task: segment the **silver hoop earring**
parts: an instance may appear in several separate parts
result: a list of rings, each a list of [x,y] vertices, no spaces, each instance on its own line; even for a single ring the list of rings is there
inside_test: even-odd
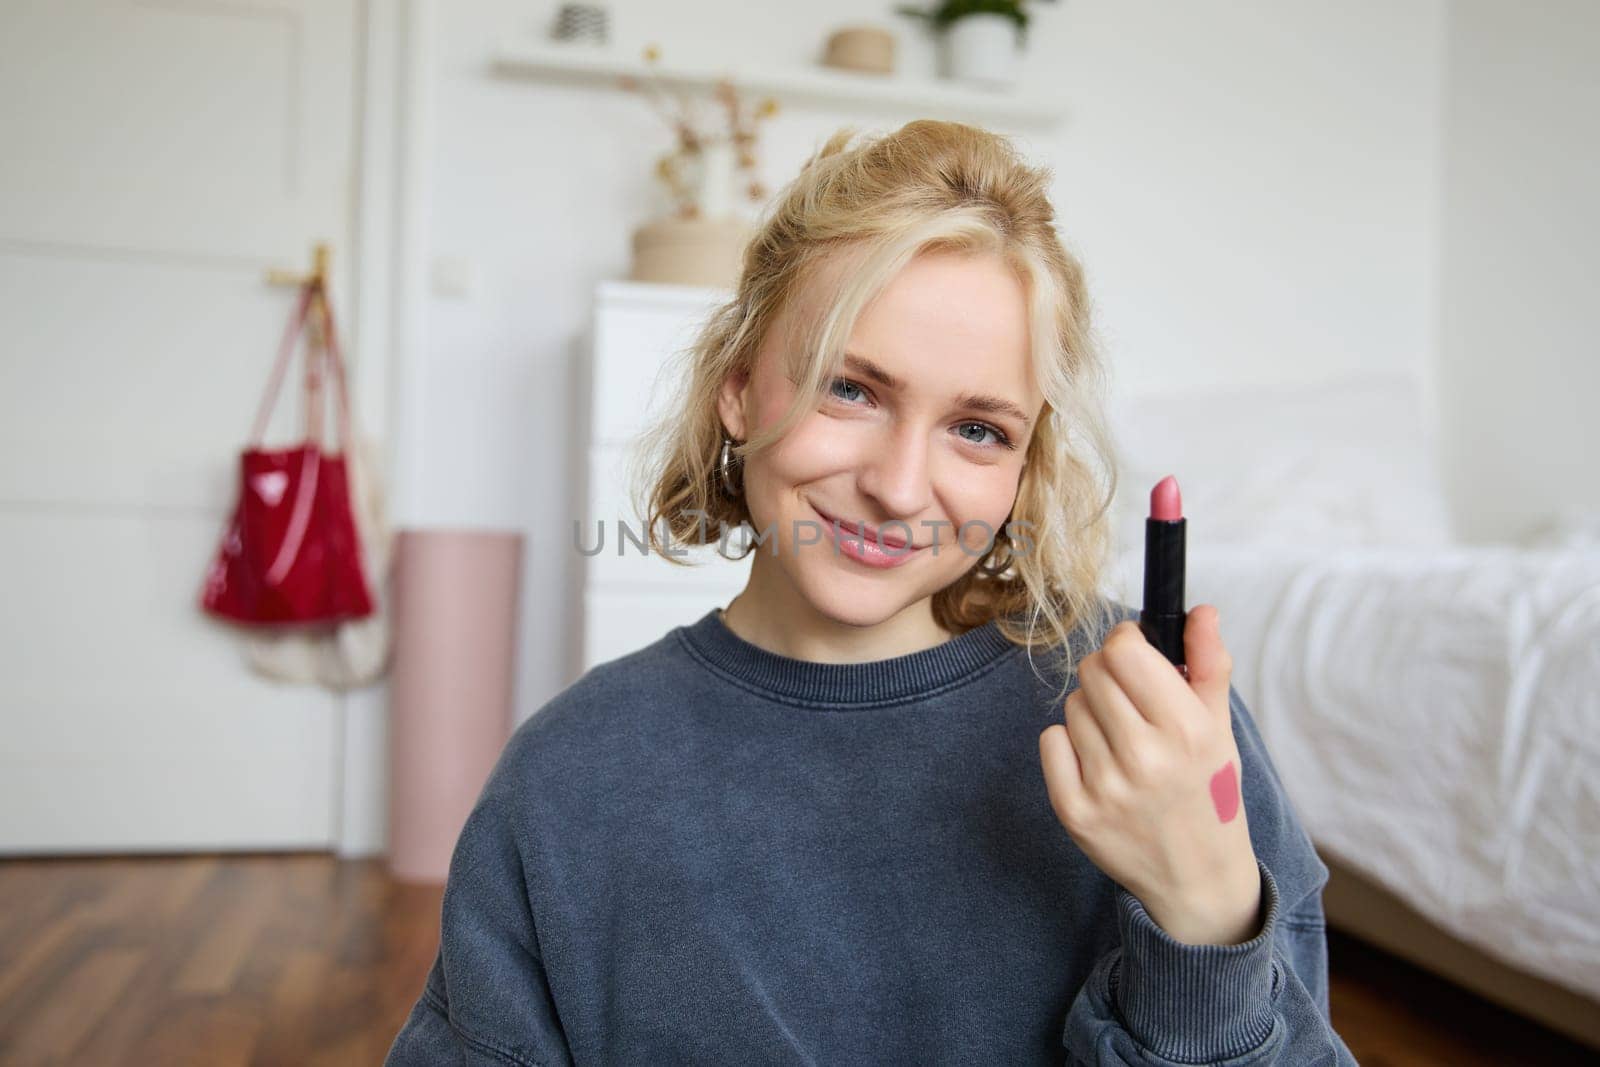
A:
[[[731,461],[731,448],[733,441],[725,435],[722,442],[718,467],[722,491],[730,498],[736,499],[740,495],[739,490],[734,487],[729,472]]]
[[[1008,550],[1005,554],[1003,562],[995,563],[992,558],[977,565],[976,569],[988,577],[999,578],[1010,568],[1015,559],[1014,553]],[[992,550],[990,556],[995,555]]]
[[[979,563],[976,568],[980,573],[992,578],[999,578],[1015,563],[1016,555],[1008,532],[1004,538],[995,538],[983,562]],[[1008,531],[1012,520],[1009,513],[1005,524]],[[1003,560],[996,561],[996,558],[1004,548]]]

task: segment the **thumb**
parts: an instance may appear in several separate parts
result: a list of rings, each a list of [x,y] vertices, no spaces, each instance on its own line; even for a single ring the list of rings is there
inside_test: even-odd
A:
[[[1222,641],[1219,626],[1220,614],[1214,605],[1203,604],[1187,612],[1184,634],[1184,652],[1190,686],[1211,708],[1224,708],[1228,706],[1232,667],[1231,655]]]

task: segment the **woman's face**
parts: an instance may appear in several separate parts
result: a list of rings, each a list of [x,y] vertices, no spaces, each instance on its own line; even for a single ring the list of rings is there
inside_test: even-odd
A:
[[[756,533],[770,536],[756,551],[757,568],[776,567],[800,595],[825,616],[856,626],[875,625],[953,583],[981,559],[992,537],[1001,537],[1016,496],[1023,460],[1044,400],[1033,381],[1025,290],[999,256],[939,252],[917,255],[860,315],[846,350],[846,363],[818,405],[773,448],[746,461],[742,484]],[[781,417],[796,392],[784,368],[784,321],[769,331],[752,373],[725,382],[719,406],[726,428],[740,442]]]

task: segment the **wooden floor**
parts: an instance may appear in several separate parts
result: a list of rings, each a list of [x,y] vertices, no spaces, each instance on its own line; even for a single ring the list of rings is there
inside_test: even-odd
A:
[[[381,861],[343,861],[321,854],[0,860],[0,1065],[172,1066],[176,1065],[378,1065],[416,997],[436,951],[441,888],[400,885],[390,880]],[[1331,1000],[1334,1024],[1364,1067],[1591,1064],[1581,1047],[1353,939],[1330,934]]]
[[[394,884],[379,861],[340,861],[325,854],[256,855],[12,860],[0,862],[0,1065],[139,1065],[301,1064],[306,1066],[379,1064],[420,988],[437,946],[441,889]]]

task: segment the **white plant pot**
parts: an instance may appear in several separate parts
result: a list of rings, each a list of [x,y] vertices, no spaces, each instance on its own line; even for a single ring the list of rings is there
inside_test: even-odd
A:
[[[1020,51],[1017,24],[1007,16],[991,13],[976,13],[961,17],[946,28],[943,37],[946,73],[949,78],[995,87],[1009,87],[1015,84]]]

